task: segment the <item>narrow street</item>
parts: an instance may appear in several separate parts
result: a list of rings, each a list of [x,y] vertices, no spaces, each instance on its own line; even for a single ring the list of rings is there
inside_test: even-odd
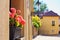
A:
[[[60,34],[59,36],[44,36],[40,35],[33,39],[34,40],[60,40],[60,36],[59,38]]]

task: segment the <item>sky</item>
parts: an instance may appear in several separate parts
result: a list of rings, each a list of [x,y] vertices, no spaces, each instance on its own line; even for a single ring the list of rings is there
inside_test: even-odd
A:
[[[47,4],[48,9],[53,11],[59,15],[60,15],[60,0],[40,0],[38,1],[43,2]],[[36,1],[38,0],[34,0]]]
[[[48,9],[53,11],[59,15],[60,15],[60,0],[39,0],[42,1],[47,4]]]

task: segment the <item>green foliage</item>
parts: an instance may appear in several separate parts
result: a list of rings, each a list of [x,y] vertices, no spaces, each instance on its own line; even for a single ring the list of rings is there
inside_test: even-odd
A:
[[[33,26],[37,28],[41,27],[41,21],[39,17],[37,16],[32,16],[32,24],[35,25]]]
[[[47,5],[44,3],[40,5],[40,11],[44,11],[43,12],[46,10],[47,6]]]
[[[35,12],[39,10],[38,9],[41,9],[39,11],[43,12],[42,11],[44,12],[47,8],[47,5],[45,3],[41,2],[40,3],[42,4],[38,5],[41,7],[39,8],[38,7],[37,3],[36,5],[37,1],[34,1],[34,10]]]

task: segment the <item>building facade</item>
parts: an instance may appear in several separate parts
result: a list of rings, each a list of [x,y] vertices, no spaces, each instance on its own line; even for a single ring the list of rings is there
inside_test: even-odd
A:
[[[47,12],[44,14],[42,20],[41,18],[42,24],[42,25],[39,30],[40,34],[49,35],[55,35],[59,34],[59,16],[55,13],[52,11],[48,11],[50,12]]]

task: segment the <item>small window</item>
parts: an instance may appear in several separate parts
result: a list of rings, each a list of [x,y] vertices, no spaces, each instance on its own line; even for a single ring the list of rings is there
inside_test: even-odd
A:
[[[54,32],[54,30],[51,31]]]
[[[60,25],[59,26],[60,28]]]
[[[55,21],[52,21],[52,26],[55,26]]]

